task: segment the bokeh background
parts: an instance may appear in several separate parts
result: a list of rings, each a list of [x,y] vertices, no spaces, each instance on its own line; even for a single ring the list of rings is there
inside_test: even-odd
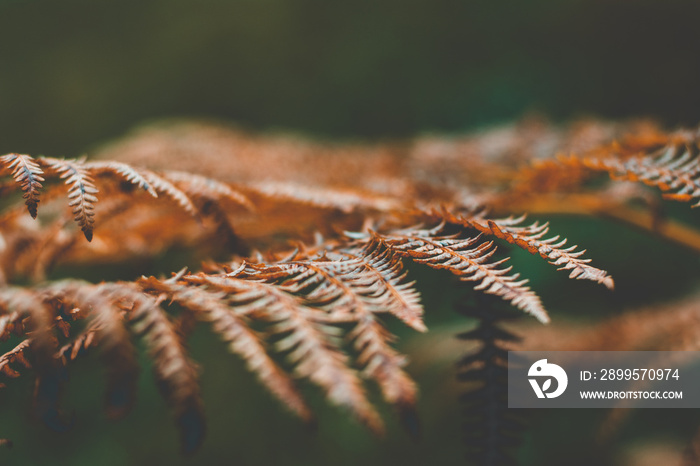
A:
[[[557,119],[586,114],[615,118],[650,114],[671,124],[700,122],[699,3],[692,0],[429,0],[358,0],[351,2],[305,0],[0,0],[0,150],[73,156],[148,119],[177,116],[219,117],[256,129],[280,128],[329,137],[397,137],[428,131],[458,131],[513,118],[533,110]]]
[[[422,0],[385,0],[341,2],[311,0],[0,0],[0,152],[79,156],[145,122],[172,117],[219,119],[256,131],[285,130],[327,140],[394,139],[425,133],[461,133],[535,113],[560,122],[585,115],[601,118],[651,117],[671,126],[700,123],[700,2],[689,0]],[[383,440],[373,438],[341,412],[327,407],[313,389],[309,394],[320,412],[320,431],[308,433],[273,401],[207,329],[198,330],[192,341],[193,355],[204,364],[203,385],[211,429],[203,451],[190,460],[178,456],[175,428],[145,369],[136,409],[126,420],[110,424],[100,412],[103,377],[94,359],[78,363],[65,404],[75,411],[75,426],[68,434],[52,434],[29,416],[30,381],[19,381],[0,395],[0,437],[13,437],[15,449],[0,452],[0,463],[21,465],[224,464],[254,465],[463,464],[452,362],[458,358],[459,345],[445,347],[443,353],[425,350],[471,324],[450,312],[451,297],[439,292],[445,276],[427,274],[421,288],[431,307],[427,322],[436,332],[416,338],[399,328],[401,347],[415,361],[409,368],[422,388],[423,439],[417,443],[404,434],[387,408],[388,436]],[[700,277],[697,257],[672,245],[661,245],[644,235],[599,222],[555,218],[555,231],[583,241],[599,265],[614,274],[620,287],[614,296],[587,284],[571,283],[526,255],[515,252],[515,264],[525,269],[553,315],[611,315],[624,309],[677,296],[695,288]],[[538,414],[520,452],[523,464],[590,464],[591,431],[605,413],[554,411]],[[682,448],[697,426],[698,412],[639,412],[609,457],[612,464],[628,464],[640,445],[658,444],[658,450]]]

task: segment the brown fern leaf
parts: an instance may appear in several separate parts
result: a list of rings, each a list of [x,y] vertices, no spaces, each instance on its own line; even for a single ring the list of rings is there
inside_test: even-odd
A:
[[[157,198],[159,193],[164,194],[174,200],[179,206],[192,215],[196,215],[197,210],[192,201],[187,194],[174,185],[171,181],[149,170],[136,168],[127,164],[115,161],[96,161],[83,164],[86,169],[97,174],[115,174],[119,175],[131,183],[145,190],[152,196]],[[205,183],[208,179],[201,177],[200,183]]]
[[[104,407],[107,414],[110,418],[120,418],[130,411],[134,404],[136,398],[137,384],[137,379],[140,371],[135,351],[124,325],[120,311],[113,306],[107,306],[94,310],[97,314],[95,320],[101,346],[100,358],[107,368],[107,389],[104,399]]]
[[[126,316],[132,321],[134,331],[144,337],[153,360],[154,373],[165,398],[175,410],[185,452],[190,454],[199,446],[204,434],[204,422],[197,378],[197,368],[188,358],[180,338],[170,320],[160,307],[160,301],[142,293],[133,285],[126,283],[112,283],[93,285],[76,281],[61,281],[37,290],[6,288],[0,292],[0,306],[11,315],[26,315],[30,320],[28,338],[16,348],[0,358],[0,372],[11,378],[20,375],[11,365],[17,363],[32,367],[37,374],[35,397],[36,411],[49,426],[57,430],[65,430],[71,425],[61,419],[58,403],[66,375],[67,364],[99,344],[102,360],[108,369],[108,388],[105,404],[108,415],[115,417],[122,415],[132,406],[136,389],[135,382],[139,371],[135,353],[124,323]],[[90,317],[87,328],[59,349],[53,331],[54,326],[63,330],[64,336],[69,337],[70,321]],[[79,304],[81,309],[71,307]]]
[[[7,339],[10,332],[20,335],[28,335],[32,341],[32,347],[35,353],[39,353],[47,360],[51,359],[57,341],[52,332],[55,320],[51,307],[46,301],[49,296],[38,293],[31,290],[18,287],[2,287],[0,291],[0,308],[6,313],[7,319],[5,326],[5,332],[0,339]]]
[[[88,350],[98,345],[98,340],[96,337],[98,329],[97,325],[91,325],[73,339],[61,347],[57,353],[57,355],[61,360],[64,365],[76,360],[80,355],[88,352]]]
[[[197,215],[197,210],[189,196],[165,177],[159,175],[149,170],[135,167],[121,162],[111,161],[96,161],[83,164],[86,169],[97,174],[118,174],[129,182],[146,191],[152,196],[157,198],[159,193],[164,194],[174,200],[179,206],[192,215]],[[202,177],[201,183],[205,183],[207,179]]]
[[[45,179],[41,176],[43,172],[35,160],[30,155],[18,154],[14,153],[1,156],[0,160],[7,168],[12,170],[12,175],[15,181],[20,184],[28,211],[34,219],[37,215],[37,205],[39,201],[39,191],[42,187],[41,183]]]
[[[3,314],[0,321],[0,341],[5,341],[13,334],[20,336],[29,335],[35,328],[32,318],[34,313],[44,308],[44,304],[40,298],[32,291],[17,287],[2,287],[0,290],[0,308]],[[40,313],[39,317],[45,324],[43,328],[50,325],[50,318],[47,317]]]
[[[471,238],[459,234],[443,236],[444,225],[441,224],[432,229],[411,228],[403,230],[397,230],[382,236],[387,245],[398,254],[433,268],[448,270],[462,280],[480,282],[474,289],[499,296],[525,312],[529,313],[545,324],[550,320],[539,298],[526,284],[528,280],[519,280],[519,274],[508,275],[513,267],[499,268],[508,258],[496,261],[491,259],[496,250],[493,242],[481,242],[481,235]],[[353,237],[362,238],[366,234],[352,234]]]
[[[26,316],[22,313],[16,311],[0,316],[0,341],[6,341],[13,333],[17,335],[22,335],[25,331],[23,322]]]
[[[13,349],[0,356],[0,373],[9,378],[15,378],[20,376],[20,373],[10,365],[19,364],[26,368],[32,368],[31,364],[27,359],[25,354],[29,349],[31,343],[31,339],[24,340]]]
[[[330,315],[326,318],[341,322],[353,321],[352,311],[355,297],[335,274],[325,269],[320,261],[293,261],[268,265],[261,262],[254,264],[245,263],[237,270],[228,275],[242,277],[252,280],[259,280],[273,284],[293,296],[301,296],[305,304],[324,311]]]
[[[153,197],[158,197],[158,194],[147,177],[142,174],[139,170],[125,163],[114,161],[95,161],[83,164],[85,168],[96,175],[107,174],[111,173],[118,174],[129,182],[146,191]]]
[[[413,282],[405,282],[406,273],[398,256],[390,250],[381,238],[374,236],[364,248],[343,249],[338,253],[334,252],[328,253],[325,257],[332,260],[337,264],[326,268],[332,270],[347,286],[351,294],[355,295],[359,301],[354,307],[356,326],[348,336],[358,353],[358,363],[363,369],[364,374],[378,383],[385,400],[397,408],[404,424],[414,435],[418,435],[415,408],[417,389],[415,383],[402,369],[407,363],[407,359],[395,351],[391,345],[395,338],[383,325],[376,315],[389,312],[419,332],[428,330],[422,321],[423,309]]]
[[[343,282],[348,281],[353,287],[364,287],[361,291],[367,298],[366,304],[370,306],[373,312],[389,312],[414,329],[423,332],[427,330],[422,320],[424,311],[420,301],[420,294],[413,288],[414,282],[405,282],[406,275],[401,260],[384,242],[380,237],[375,235],[364,243],[348,245],[337,241],[326,241],[321,237],[317,238],[317,245],[311,248],[302,243],[291,253],[280,259],[275,257],[276,263],[262,273],[267,277],[274,277],[274,267],[278,266],[282,269],[289,269],[288,264],[298,269],[299,274],[292,280],[293,273],[286,276],[285,286],[295,293],[311,284],[327,283],[313,290],[307,290],[305,298],[315,306],[331,311],[338,316],[342,316],[342,311],[352,307],[352,294]],[[264,270],[265,257],[260,255],[256,265],[249,265],[253,269],[258,269],[257,274]]]
[[[406,282],[405,278],[407,274],[403,269],[403,265],[400,259],[386,244],[380,237],[375,235],[363,248],[347,248],[327,253],[326,257],[336,262],[343,262],[351,273],[359,274],[356,283],[367,284],[368,288],[367,292],[376,302],[372,305],[383,312],[389,312],[414,329],[425,333],[427,329],[422,319],[424,311],[420,301],[420,295],[413,287],[416,282]]]
[[[101,310],[101,306],[108,303],[102,295],[96,296],[95,286],[78,281],[66,280],[48,286],[43,291],[54,315],[54,327],[62,333],[64,338],[68,340],[56,353],[56,357],[64,367],[74,361],[80,356],[87,354],[92,348],[97,347],[100,342],[100,336],[101,324],[94,319],[93,307]],[[92,318],[84,330],[71,338],[73,328],[71,324],[75,321],[87,318],[88,316]]]
[[[407,358],[399,353],[390,346],[395,338],[372,313],[367,313],[363,316],[359,317],[358,322],[352,332],[348,335],[358,353],[358,363],[363,369],[363,373],[376,381],[380,388],[384,399],[396,407],[403,423],[413,436],[418,436],[417,418],[415,407],[417,399],[417,388],[415,383],[402,368],[407,364]]]
[[[234,189],[227,184],[202,176],[190,173],[177,171],[168,171],[164,173],[164,177],[180,186],[189,196],[200,197],[217,200],[222,199],[227,199],[244,207],[249,210],[254,210],[254,204],[242,193]]]
[[[494,150],[502,133],[472,143],[431,143],[380,149],[387,152],[378,166],[347,152],[341,163],[331,162],[324,149],[290,161],[283,144],[270,152],[267,165],[253,153],[246,173],[219,156],[201,171],[167,161],[143,170],[121,162],[45,159],[32,162],[54,179],[42,195],[42,223],[10,211],[0,216],[0,276],[8,281],[25,274],[39,281],[54,262],[96,264],[101,257],[117,263],[126,256],[151,255],[176,245],[186,245],[188,254],[216,257],[222,253],[222,237],[245,240],[245,247],[272,249],[253,263],[235,258],[230,264],[205,267],[206,273],[178,274],[168,280],[145,277],[133,283],[92,284],[64,281],[33,288],[0,288],[0,342],[15,334],[23,343],[0,358],[0,373],[10,377],[18,375],[23,364],[37,372],[37,411],[49,422],[62,426],[58,401],[65,371],[81,354],[98,348],[109,377],[106,410],[112,416],[124,414],[133,402],[138,369],[130,329],[146,342],[160,390],[175,414],[185,452],[193,452],[202,441],[205,425],[196,364],[188,356],[185,340],[197,321],[207,322],[277,399],[307,421],[313,416],[297,389],[295,376],[319,386],[331,403],[343,407],[371,429],[382,433],[384,424],[367,397],[362,377],[376,381],[384,399],[398,408],[407,423],[411,423],[418,390],[405,369],[407,360],[393,345],[395,339],[382,320],[390,314],[418,331],[426,331],[420,297],[404,266],[404,259],[449,271],[478,290],[504,300],[546,323],[549,319],[538,296],[501,260],[495,259],[495,242],[503,240],[540,256],[576,277],[614,286],[607,273],[590,265],[581,252],[548,235],[548,224],[526,224],[519,218],[489,219],[481,214],[465,214],[467,206],[494,203],[518,171],[505,162],[523,161],[530,137],[515,137]],[[35,172],[20,171],[16,153],[0,159],[16,190],[24,190],[27,207],[36,211],[41,180]],[[317,229],[332,237],[287,255],[273,243],[298,238]],[[539,171],[552,182],[540,190],[552,197],[567,187],[551,165]],[[682,171],[693,180],[700,168],[678,152],[665,169]],[[73,215],[87,239],[92,239],[95,211],[105,224],[88,249],[72,226]],[[59,177],[68,187],[72,216],[57,217],[58,202],[66,189]],[[583,185],[595,171],[579,162],[570,178]],[[416,217],[442,223],[434,228],[413,227],[391,230]],[[641,141],[636,152],[622,155],[608,151],[607,156],[626,163],[652,147]],[[532,192],[542,179],[533,175],[521,183],[522,192]],[[463,207],[453,212],[431,210],[442,202]],[[334,232],[363,228],[364,233],[338,237]],[[241,215],[240,205],[252,209],[254,203],[260,215]],[[669,194],[686,195],[684,187],[669,184]],[[176,202],[152,202],[142,191]],[[75,332],[74,320],[87,319],[83,332]],[[522,203],[545,199],[536,192]],[[201,177],[208,171],[224,182]],[[514,208],[506,202],[499,204],[505,213]],[[581,149],[586,151],[599,142],[588,141]],[[550,152],[551,142],[536,152]],[[492,153],[488,161],[475,152]],[[102,189],[98,206],[96,184]],[[270,177],[266,166],[280,175]],[[194,215],[199,222],[191,222],[186,213]],[[414,204],[423,210],[408,211]]]
[[[42,158],[40,160],[53,170],[60,174],[60,178],[65,180],[65,184],[70,186],[68,193],[69,204],[72,208],[74,219],[80,227],[88,241],[92,241],[94,225],[94,203],[98,201],[95,195],[98,191],[94,184],[94,181],[85,167],[83,161],[79,160],[63,160],[51,158]]]
[[[70,348],[70,359],[74,359],[78,354],[98,345],[100,349],[100,358],[107,370],[107,389],[104,400],[105,411],[110,418],[120,418],[133,407],[136,396],[136,382],[140,371],[135,351],[128,331],[125,326],[125,310],[118,304],[123,292],[123,287],[118,284],[104,284],[95,286],[69,282],[61,287],[64,293],[68,292],[73,303],[87,310],[91,320],[86,329],[70,344],[65,346]]]
[[[64,419],[59,406],[64,386],[67,381],[67,373],[65,367],[55,355],[58,348],[58,340],[53,330],[56,321],[52,303],[49,297],[43,297],[29,293],[22,289],[23,294],[22,301],[27,299],[35,301],[29,309],[31,323],[30,356],[29,360],[36,375],[36,380],[34,392],[34,410],[37,416],[50,428],[58,432],[63,432],[71,428],[72,422]]]
[[[226,292],[233,307],[245,314],[260,315],[263,319],[272,323],[271,333],[285,336],[274,345],[278,351],[288,352],[287,358],[295,365],[295,372],[300,376],[308,379],[325,390],[328,399],[334,404],[348,408],[360,421],[373,431],[379,434],[383,433],[383,424],[379,416],[367,400],[362,384],[355,371],[348,367],[347,357],[339,348],[336,336],[338,329],[328,324],[329,318],[325,313],[303,304],[302,299],[290,288],[272,283],[264,283],[258,280],[284,281],[285,275],[291,276],[299,270],[295,266],[285,269],[276,269],[268,275],[260,269],[250,271],[249,280],[223,275],[205,277],[207,286]]]
[[[591,170],[608,172],[611,177],[616,180],[639,181],[647,185],[655,187],[664,192],[664,198],[685,202],[695,202],[694,207],[700,207],[700,161],[696,144],[671,144],[661,150],[651,150],[650,153],[623,158],[615,153],[605,156],[588,156],[580,158],[573,157],[569,159],[568,163],[580,163]]]
[[[251,329],[244,314],[237,312],[236,308],[229,307],[226,293],[214,292],[195,286],[186,286],[190,284],[210,285],[216,289],[217,283],[207,276],[200,274],[185,277],[186,284],[179,283],[175,280],[161,281],[153,277],[143,278],[138,282],[145,291],[155,291],[166,294],[168,298],[194,313],[198,319],[212,323],[212,327],[229,345],[229,349],[240,356],[246,361],[248,369],[255,373],[266,388],[294,412],[307,422],[312,422],[313,416],[290,377],[281,369],[267,353],[267,350],[257,334]],[[228,287],[226,291],[235,293],[236,289]]]
[[[191,215],[196,216],[198,211],[194,204],[188,195],[168,180],[148,170],[141,170],[142,175],[156,191],[165,194],[176,202],[180,207]]]
[[[317,187],[292,183],[272,182],[247,183],[246,188],[253,192],[275,200],[286,200],[292,202],[307,204],[311,206],[330,209],[336,209],[346,214],[357,210],[394,211],[400,208],[402,203],[393,198],[367,193],[358,192],[353,190],[343,190]]]
[[[358,354],[358,362],[363,369],[363,373],[377,382],[386,401],[398,407],[401,414],[409,421],[416,401],[416,386],[403,369],[407,361],[390,346],[394,338],[383,326],[375,315],[381,313],[394,313],[403,317],[413,314],[408,320],[420,329],[422,324],[420,319],[421,309],[416,303],[417,295],[411,284],[400,284],[404,277],[395,258],[389,260],[389,267],[385,261],[390,256],[378,250],[380,246],[378,241],[373,241],[358,254],[361,260],[346,253],[334,260],[332,254],[315,260],[281,263],[267,267],[255,266],[253,271],[243,270],[252,277],[274,282],[290,293],[302,293],[308,304],[324,310],[330,314],[329,319],[355,322],[355,327],[349,336]]]
[[[487,219],[481,216],[457,216],[443,210],[444,219],[448,222],[477,230],[484,234],[494,236],[517,246],[533,254],[538,254],[555,266],[559,266],[558,270],[571,270],[569,278],[590,280],[604,285],[610,289],[614,289],[614,281],[605,271],[589,265],[590,259],[580,259],[586,250],[576,251],[578,246],[563,247],[567,240],[556,236],[546,239],[540,239],[546,236],[549,231],[549,227],[547,223],[541,225],[537,222],[526,226],[521,226],[526,217],[509,217],[505,219],[493,220]]]
[[[124,285],[119,292],[122,296],[131,298],[133,302],[130,317],[135,332],[143,337],[148,347],[153,363],[153,371],[160,390],[162,394],[174,411],[181,436],[181,444],[185,454],[190,454],[197,450],[203,440],[206,428],[198,378],[198,369],[189,358],[181,340],[169,318],[160,306],[161,300],[148,297]]]
[[[347,357],[339,349],[340,342],[335,338],[336,328],[318,321],[314,321],[308,316],[290,314],[285,315],[283,311],[277,315],[279,320],[274,322],[273,332],[287,335],[277,343],[276,348],[280,351],[290,352],[288,356],[289,360],[296,365],[295,372],[302,377],[307,377],[316,384],[325,388],[328,399],[334,404],[347,406],[358,419],[376,434],[383,435],[384,429],[381,419],[366,398],[361,382],[354,371],[348,367]]]

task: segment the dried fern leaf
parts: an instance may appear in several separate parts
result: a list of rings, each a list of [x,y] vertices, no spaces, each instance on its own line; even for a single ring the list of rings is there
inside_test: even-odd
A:
[[[166,195],[175,201],[180,207],[191,215],[196,216],[198,211],[194,204],[188,195],[168,180],[148,170],[141,170],[141,174],[156,191]]]
[[[47,297],[31,290],[18,287],[1,287],[0,292],[0,308],[4,312],[7,319],[3,322],[4,330],[0,340],[8,339],[10,332],[20,335],[26,335],[30,337],[33,356],[38,356],[42,363],[51,364],[53,352],[57,345],[57,340],[52,330],[54,321],[54,315],[46,301]]]
[[[378,319],[370,314],[368,314],[361,318],[349,336],[358,354],[357,362],[362,368],[365,375],[376,381],[380,388],[384,399],[396,407],[403,423],[414,436],[418,436],[417,417],[415,409],[417,398],[417,388],[415,383],[402,368],[407,365],[407,358],[391,348],[391,343],[395,338],[382,324]]]
[[[51,158],[42,158],[40,160],[53,170],[60,174],[60,178],[65,180],[65,184],[70,187],[68,192],[69,204],[74,215],[74,219],[78,224],[88,241],[91,241],[93,237],[94,221],[94,204],[98,200],[95,195],[98,191],[94,184],[94,181],[85,167],[83,161],[77,160],[63,160]]]
[[[353,321],[352,313],[355,302],[355,296],[349,291],[347,287],[333,271],[327,269],[338,265],[332,262],[312,261],[293,261],[268,265],[263,263],[253,264],[244,264],[243,268],[235,273],[237,276],[253,280],[263,281],[276,285],[282,290],[294,296],[300,296],[305,304],[326,311],[329,320],[341,322]]]
[[[200,391],[197,367],[189,358],[181,340],[168,316],[160,306],[160,301],[140,294],[125,287],[120,293],[133,296],[133,306],[130,315],[134,331],[143,337],[149,349],[149,353],[153,361],[153,371],[161,393],[174,411],[181,437],[181,445],[185,454],[190,454],[197,450],[204,438],[206,426]]]
[[[401,203],[395,199],[367,193],[360,193],[356,191],[314,187],[293,183],[271,182],[259,182],[245,185],[247,189],[271,199],[301,203],[320,208],[335,209],[345,213],[349,213],[359,210],[374,210],[382,212],[388,212],[395,211],[401,208]]]
[[[41,176],[43,172],[35,160],[28,155],[12,153],[0,157],[0,161],[4,164],[6,168],[12,170],[12,175],[15,181],[20,184],[28,211],[34,219],[37,215],[37,205],[40,201],[39,196],[39,191],[42,187],[41,183],[45,179]]]
[[[136,168],[124,163],[112,161],[97,161],[95,162],[84,163],[84,167],[99,174],[110,173],[118,174],[131,183],[145,190],[153,197],[158,197],[158,193],[164,194],[174,200],[179,206],[192,215],[196,215],[197,210],[189,196],[167,179],[149,170]]]
[[[507,242],[516,245],[533,254],[538,254],[552,264],[559,267],[558,270],[570,270],[569,278],[590,280],[604,285],[610,289],[614,289],[614,281],[605,271],[589,265],[590,259],[580,259],[586,250],[577,251],[577,246],[564,247],[567,240],[556,236],[544,239],[550,229],[547,223],[541,225],[536,222],[530,225],[521,226],[526,217],[509,217],[505,219],[495,220],[486,219],[481,216],[456,216],[444,210],[443,215],[448,222],[477,230],[484,234],[494,236]]]
[[[226,184],[203,176],[185,172],[175,171],[168,171],[164,173],[164,177],[180,186],[189,196],[208,198],[218,200],[224,198],[242,206],[249,210],[254,210],[254,205],[245,195]]]
[[[23,321],[25,318],[25,314],[15,311],[4,315],[0,316],[0,341],[6,341],[12,334],[21,335],[25,332]]]
[[[358,279],[368,284],[370,294],[377,300],[375,305],[383,311],[389,312],[414,329],[423,332],[427,330],[422,318],[424,311],[420,301],[420,295],[413,286],[414,282],[405,282],[406,273],[403,269],[403,265],[400,259],[386,244],[380,237],[374,236],[363,248],[349,249],[342,249],[337,253],[333,252],[326,254],[329,259],[337,259],[349,258],[346,262],[350,262],[349,266],[363,277]]]
[[[665,198],[685,202],[695,202],[694,207],[700,207],[700,158],[688,146],[672,144],[660,151],[653,151],[649,154],[636,155],[624,159],[613,153],[606,156],[588,156],[580,158],[572,157],[568,163],[580,163],[591,170],[608,172],[611,177],[616,180],[638,181],[661,190]]]
[[[140,279],[139,283],[142,288],[148,291],[156,290],[167,295],[169,299],[194,312],[197,318],[211,323],[213,329],[229,345],[229,349],[240,356],[246,361],[248,369],[254,373],[270,392],[304,420],[311,423],[313,415],[291,379],[274,361],[267,353],[267,350],[257,334],[250,328],[245,316],[228,306],[225,293],[217,293],[195,286],[188,286],[170,281],[160,281],[153,277]],[[216,283],[210,283],[209,277],[200,274],[185,277],[188,284],[209,284],[216,287]]]
[[[140,370],[135,349],[131,341],[130,335],[125,325],[125,311],[118,305],[123,287],[117,284],[103,284],[96,286],[83,286],[77,289],[75,299],[85,308],[89,308],[91,320],[88,326],[81,336],[84,340],[83,345],[83,351],[99,343],[100,351],[100,359],[107,369],[107,387],[104,399],[104,410],[110,418],[120,418],[130,411],[135,402],[137,388],[136,383]]]
[[[57,356],[61,359],[63,364],[66,365],[70,362],[75,361],[79,356],[88,352],[88,350],[98,345],[97,335],[98,327],[91,325],[77,336],[61,347],[57,353]]]
[[[395,351],[391,345],[395,338],[382,324],[376,314],[391,313],[418,331],[427,330],[422,320],[423,311],[419,295],[413,287],[413,282],[404,282],[406,275],[399,257],[390,250],[381,238],[374,236],[362,249],[345,249],[340,253],[328,253],[325,257],[329,259],[336,259],[335,264],[324,266],[340,278],[356,301],[353,310],[357,323],[348,336],[358,354],[358,363],[366,376],[376,381],[379,386],[386,401],[397,407],[404,424],[413,434],[417,435],[417,422],[415,412],[417,389],[414,381],[403,370],[408,360]]]
[[[20,373],[11,365],[18,364],[26,368],[30,368],[32,367],[25,354],[29,349],[31,343],[31,339],[24,340],[13,349],[0,356],[0,373],[6,377],[13,378],[19,377]]]
[[[412,288],[401,289],[399,283],[404,277],[394,261],[393,267],[386,268],[382,261],[387,258],[376,250],[380,243],[375,242],[361,253],[369,256],[360,260],[346,255],[333,262],[331,254],[318,260],[292,262],[268,266],[254,266],[251,277],[275,282],[289,293],[302,294],[308,304],[326,311],[331,320],[355,322],[355,329],[348,335],[358,355],[358,362],[363,369],[364,374],[378,383],[386,401],[398,407],[401,414],[409,417],[416,399],[416,385],[403,370],[406,362],[391,346],[393,338],[374,314],[394,312],[404,315],[405,311],[397,311],[397,306],[408,305],[412,312],[421,313],[416,308],[416,295]],[[403,296],[397,303],[396,296]],[[391,295],[391,287],[396,295]]]
[[[68,379],[66,368],[55,356],[58,345],[58,341],[53,331],[54,314],[52,308],[37,296],[23,290],[24,296],[22,300],[27,303],[26,299],[33,300],[34,304],[28,309],[31,320],[31,335],[29,351],[30,355],[29,360],[36,375],[36,380],[34,392],[34,410],[37,416],[51,429],[58,432],[68,431],[72,424],[72,420],[65,420],[59,407],[63,388]]]
[[[481,237],[463,238],[458,235],[439,236],[444,226],[438,224],[438,227],[427,230],[415,228],[395,231],[382,237],[388,246],[398,254],[437,269],[446,269],[463,280],[479,282],[474,289],[498,296],[544,323],[549,322],[549,318],[539,298],[526,284],[528,280],[519,280],[519,274],[509,274],[513,266],[503,268],[499,267],[508,259],[494,261],[492,257],[497,249],[492,242],[481,242]],[[362,238],[362,234],[353,236]]]
[[[158,194],[155,189],[151,184],[148,178],[142,174],[139,170],[125,163],[114,161],[95,161],[85,163],[84,167],[96,175],[110,173],[119,175],[129,182],[146,191],[153,197],[157,198]]]
[[[275,344],[276,350],[288,352],[287,359],[295,365],[295,371],[298,376],[306,378],[323,389],[330,402],[347,408],[356,416],[359,421],[378,434],[383,434],[383,424],[379,416],[367,400],[361,381],[354,370],[349,367],[346,355],[339,348],[338,343],[334,341],[337,328],[328,325],[325,313],[304,305],[301,299],[278,285],[226,276],[207,276],[206,285],[227,293],[230,302],[237,312],[244,314],[259,314],[266,320],[272,323],[271,333],[285,336]],[[279,278],[284,272],[276,269],[275,275]],[[261,275],[255,274],[256,279],[262,279]]]

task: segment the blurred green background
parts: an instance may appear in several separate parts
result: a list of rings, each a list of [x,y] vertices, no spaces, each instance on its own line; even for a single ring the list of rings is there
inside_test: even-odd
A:
[[[538,112],[559,121],[584,115],[610,118],[648,115],[672,126],[700,122],[700,2],[673,0],[499,0],[463,1],[358,0],[351,2],[308,0],[0,0],[0,151],[75,157],[143,122],[165,117],[220,118],[254,130],[285,129],[323,138],[364,139],[405,137],[425,132],[460,132]],[[316,390],[308,390],[321,419],[319,432],[308,432],[272,400],[215,337],[202,327],[192,339],[193,355],[204,366],[203,387],[211,427],[203,450],[192,459],[181,459],[169,414],[144,366],[137,409],[122,422],[108,423],[100,411],[103,377],[96,360],[81,361],[73,372],[65,406],[77,414],[74,430],[57,436],[29,416],[31,386],[29,378],[10,385],[0,396],[0,436],[14,439],[14,450],[0,450],[0,465],[230,464],[248,465],[463,464],[452,362],[459,353],[434,360],[422,353],[435,342],[433,334],[417,337],[392,324],[402,338],[400,346],[416,362],[408,368],[422,388],[423,440],[414,443],[401,431],[389,409],[383,407],[389,424],[386,440],[375,439],[340,411],[327,407]],[[602,222],[566,220],[556,223],[556,232],[585,244],[600,267],[609,269],[618,281],[615,295],[588,284],[570,282],[534,258],[516,252],[514,262],[532,281],[553,315],[607,316],[631,307],[676,296],[695,288],[699,279],[697,257],[671,245],[660,245],[647,236]],[[553,411],[538,415],[520,453],[524,464],[591,464],[591,433],[604,412]],[[418,270],[431,328],[443,339],[471,325],[449,310],[457,294],[444,294],[445,276]],[[696,427],[697,412],[640,412],[627,433],[630,444],[655,436],[660,431],[682,447]]]
[[[616,118],[649,114],[671,124],[700,122],[700,61],[698,57],[700,4],[693,0],[423,0],[357,0],[350,2],[307,0],[0,0],[0,152],[14,151],[73,156],[147,119],[177,116],[221,117],[254,128],[281,128],[334,137],[402,137],[425,131],[462,131],[476,126],[515,118],[527,111],[538,111],[558,119],[584,114]]]

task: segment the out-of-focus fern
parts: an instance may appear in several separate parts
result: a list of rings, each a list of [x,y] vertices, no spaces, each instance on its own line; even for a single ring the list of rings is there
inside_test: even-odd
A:
[[[460,398],[463,404],[464,423],[463,427],[468,459],[475,465],[515,465],[514,450],[520,439],[520,433],[523,428],[522,419],[508,408],[508,351],[520,339],[512,333],[502,327],[502,322],[514,319],[513,312],[503,310],[485,296],[477,295],[474,303],[462,304],[456,309],[464,316],[476,319],[477,327],[456,336],[461,340],[476,342],[478,346],[476,350],[464,356],[458,363],[459,371],[457,377],[469,388]]]

